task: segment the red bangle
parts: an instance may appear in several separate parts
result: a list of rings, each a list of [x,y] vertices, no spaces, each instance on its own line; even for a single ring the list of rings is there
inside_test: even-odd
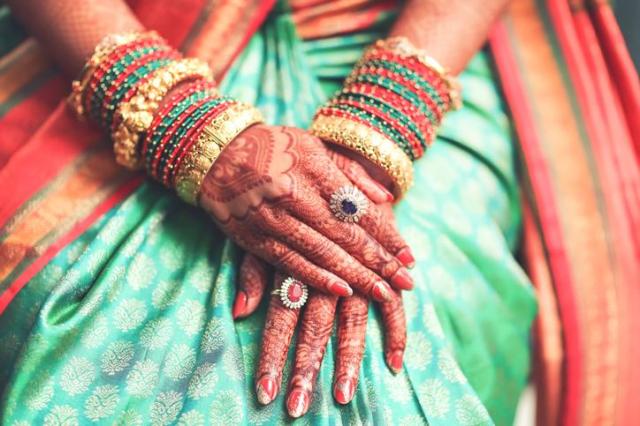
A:
[[[186,155],[192,146],[198,139],[203,130],[212,117],[218,115],[227,109],[232,102],[223,102],[213,108],[199,120],[197,124],[192,127],[181,141],[177,148],[174,150],[169,159],[171,166],[166,168],[163,177],[165,184],[174,186],[176,174],[180,167]]]

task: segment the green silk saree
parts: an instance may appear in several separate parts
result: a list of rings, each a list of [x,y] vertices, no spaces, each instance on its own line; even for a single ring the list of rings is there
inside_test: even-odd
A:
[[[160,185],[147,181],[95,220],[92,225],[66,245],[18,292],[0,317],[0,418],[3,425],[166,424],[350,424],[511,425],[519,396],[528,379],[530,355],[529,332],[536,309],[532,287],[514,257],[520,231],[521,211],[511,131],[487,52],[479,52],[461,76],[465,107],[447,117],[432,150],[415,165],[415,186],[395,208],[399,229],[412,247],[418,264],[412,271],[416,289],[403,295],[409,336],[402,374],[394,375],[385,367],[381,325],[377,310],[372,306],[367,329],[366,350],[354,401],[341,407],[332,398],[334,340],[330,340],[309,414],[294,422],[286,415],[282,392],[270,406],[259,407],[254,394],[253,377],[267,304],[249,318],[235,323],[230,314],[241,253],[202,211],[185,205]],[[230,67],[220,85],[223,92],[259,106],[269,123],[308,127],[316,108],[336,90],[365,46],[383,36],[393,20],[393,13],[381,13],[367,28],[329,37],[304,39],[298,34],[291,10],[280,4],[268,17]],[[282,382],[286,389],[289,363]]]

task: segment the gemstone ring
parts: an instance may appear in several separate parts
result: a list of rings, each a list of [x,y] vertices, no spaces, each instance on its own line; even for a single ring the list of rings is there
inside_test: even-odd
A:
[[[297,280],[292,277],[287,277],[282,283],[280,287],[272,291],[272,294],[279,296],[284,306],[291,309],[299,309],[306,303],[308,296],[308,290],[307,285],[298,280]]]
[[[355,223],[359,221],[361,217],[365,215],[369,204],[367,197],[357,188],[354,186],[343,186],[332,194],[330,200],[330,207],[335,216],[340,220],[346,222]]]

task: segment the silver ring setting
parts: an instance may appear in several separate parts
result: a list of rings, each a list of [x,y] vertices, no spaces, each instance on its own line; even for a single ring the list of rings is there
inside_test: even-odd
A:
[[[365,215],[369,205],[369,202],[366,196],[357,188],[349,185],[341,187],[331,195],[330,202],[330,207],[335,216],[340,220],[345,222],[356,223]]]
[[[279,288],[273,290],[272,294],[279,296],[284,306],[290,309],[300,309],[306,302],[308,298],[308,289],[307,285],[298,280],[297,280],[292,277],[289,277],[284,280]]]

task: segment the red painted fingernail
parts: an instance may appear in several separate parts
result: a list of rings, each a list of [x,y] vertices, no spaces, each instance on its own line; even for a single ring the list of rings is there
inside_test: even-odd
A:
[[[355,382],[350,378],[344,378],[337,382],[334,387],[334,396],[338,403],[343,404],[347,404],[352,400],[355,389]]]
[[[246,314],[247,304],[248,298],[245,292],[241,290],[237,292],[233,308],[232,314],[234,319],[236,319]]]
[[[396,254],[396,258],[405,266],[411,268],[415,266],[415,259],[409,247],[406,247],[402,249]]]
[[[391,278],[392,284],[396,287],[403,290],[409,290],[413,288],[413,279],[405,268],[400,268]]]
[[[375,181],[376,185],[380,188],[381,191],[383,191],[388,202],[393,202],[395,198],[394,197],[392,193],[383,185],[377,181]]]
[[[374,284],[371,294],[372,293],[373,298],[379,301],[383,302],[387,302],[392,300],[392,291],[388,284],[382,282],[378,282]]]
[[[333,282],[328,285],[328,290],[332,293],[342,297],[347,297],[352,295],[353,294],[353,290],[345,283],[341,282]]]
[[[298,389],[296,389],[290,393],[287,402],[287,408],[289,415],[295,418],[299,417],[306,413],[308,408],[309,402],[309,398],[306,392]]]
[[[258,381],[256,388],[256,392],[258,400],[261,404],[265,405],[270,403],[275,397],[277,390],[276,382],[273,378],[269,377],[265,377]]]
[[[395,351],[389,356],[388,361],[389,365],[394,373],[398,373],[402,371],[403,365],[403,351],[399,350],[398,350],[396,351]]]

